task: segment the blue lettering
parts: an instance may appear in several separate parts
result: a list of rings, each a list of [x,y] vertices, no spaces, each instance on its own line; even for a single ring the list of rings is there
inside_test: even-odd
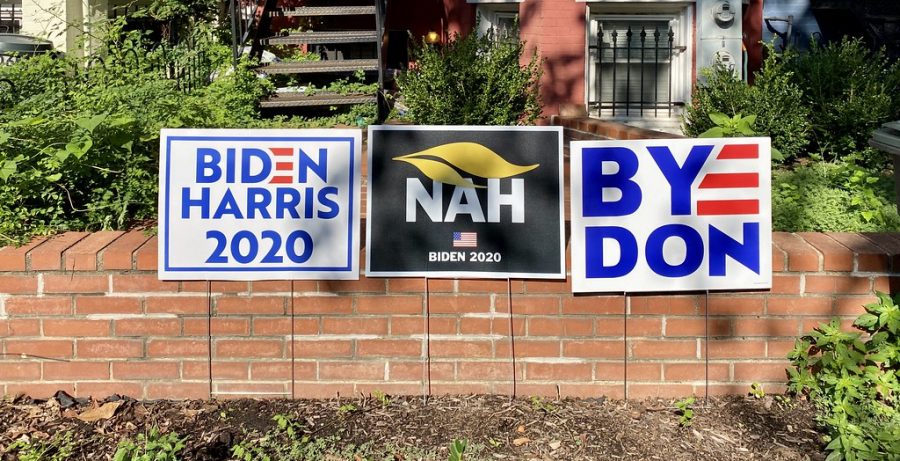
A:
[[[743,230],[744,242],[740,243],[712,225],[709,226],[709,252],[710,256],[709,271],[709,276],[726,276],[726,255],[731,257],[757,274],[760,274],[760,259],[759,248],[760,236],[759,223],[743,223]]]
[[[271,216],[267,208],[268,208],[272,201],[272,197],[270,192],[268,189],[256,187],[249,187],[247,190],[247,200],[248,204],[247,209],[247,219],[255,219],[258,211],[260,219],[271,219]]]
[[[671,215],[691,215],[691,188],[693,183],[713,149],[712,145],[699,145],[693,147],[683,165],[679,167],[668,147],[664,146],[646,147],[670,185],[671,191]]]
[[[212,183],[217,181],[221,178],[222,172],[221,168],[219,164],[221,160],[221,154],[216,150],[208,148],[198,148],[196,156],[196,183]]]
[[[639,208],[642,198],[642,193],[639,185],[630,179],[637,173],[639,165],[637,157],[632,150],[622,147],[604,147],[602,148],[587,148],[583,150],[582,180],[583,186],[583,196],[582,200],[584,216],[589,217],[624,216],[631,214]],[[603,201],[603,189],[617,189],[621,191],[621,199],[614,201]],[[619,167],[617,172],[612,174],[603,174],[602,167],[603,162],[615,162]]]
[[[311,256],[313,249],[313,241],[311,236],[306,232],[302,230],[296,230],[289,234],[286,239],[285,248],[288,259],[295,263],[305,263]],[[298,240],[302,241],[303,247],[302,251],[298,254],[296,250]]]
[[[233,148],[228,148],[226,151],[226,183],[231,184],[235,183],[236,179],[235,177],[236,165],[236,150]]]
[[[585,228],[585,253],[586,274],[587,278],[611,278],[624,276],[633,270],[637,261],[637,243],[633,234],[627,229],[616,226],[594,226]],[[610,266],[604,266],[603,244],[605,239],[612,239],[618,243],[620,250],[620,257],[618,262]]]
[[[220,203],[213,215],[213,219],[219,219],[228,214],[232,215],[236,219],[243,219],[244,217],[231,191],[232,190],[226,190]]]
[[[301,199],[300,191],[292,188],[278,188],[276,191],[276,219],[283,219],[287,215],[294,219],[301,219],[297,209],[300,205]]]
[[[196,199],[191,198],[191,188],[185,186],[182,190],[182,211],[181,215],[182,219],[190,219],[190,212],[192,207],[199,207],[201,211],[201,219],[209,219],[210,201],[210,188],[206,187],[200,188],[200,198]]]
[[[311,186],[304,189],[305,196],[304,201],[305,199],[304,214],[304,218],[308,219],[312,218],[314,206],[315,202],[313,200],[314,194],[314,190]]]
[[[337,216],[339,212],[339,207],[337,203],[328,196],[338,196],[338,188],[330,186],[321,189],[318,193],[318,200],[320,204],[325,206],[328,210],[320,210],[317,215],[318,218],[325,219],[331,219]]]
[[[648,264],[655,273],[665,277],[681,277],[689,275],[696,271],[702,263],[704,253],[703,240],[699,233],[689,226],[682,224],[668,224],[660,227],[653,231],[648,238],[646,245],[646,256]],[[685,260],[681,264],[673,265],[669,264],[664,258],[663,249],[665,242],[671,237],[678,237],[684,241],[686,248]]]
[[[256,259],[258,252],[258,241],[255,235],[249,231],[243,230],[237,232],[234,236],[231,243],[231,250],[232,256],[238,263],[245,264],[249,263]],[[247,253],[244,255],[241,251],[242,241],[247,241]]]
[[[242,150],[241,183],[259,183],[266,179],[271,173],[273,167],[271,158],[264,150],[248,148]],[[251,174],[251,158],[258,158],[262,163],[262,169],[256,174]]]
[[[308,170],[312,170],[321,180],[327,182],[327,148],[320,148],[318,163],[315,163],[302,149],[298,149],[299,153],[299,157],[298,161],[299,165],[299,183],[306,183],[308,178],[307,174]]]

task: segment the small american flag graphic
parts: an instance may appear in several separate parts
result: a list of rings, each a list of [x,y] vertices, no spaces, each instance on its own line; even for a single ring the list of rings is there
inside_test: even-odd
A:
[[[453,232],[453,248],[473,248],[477,247],[477,232]]]

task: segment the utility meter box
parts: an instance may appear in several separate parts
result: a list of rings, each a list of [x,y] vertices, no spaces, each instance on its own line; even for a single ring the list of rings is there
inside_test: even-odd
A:
[[[699,42],[698,51],[698,68],[711,67],[718,61],[734,71],[740,76],[743,66],[742,31],[742,0],[697,0],[697,21]]]

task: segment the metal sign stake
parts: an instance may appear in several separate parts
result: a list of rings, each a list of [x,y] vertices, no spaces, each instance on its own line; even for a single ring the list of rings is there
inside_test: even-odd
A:
[[[509,325],[510,343],[511,349],[510,349],[512,369],[512,399],[515,399],[517,392],[517,378],[516,374],[517,368],[515,352],[515,337],[513,317],[512,302],[511,279],[507,276],[507,302]]]

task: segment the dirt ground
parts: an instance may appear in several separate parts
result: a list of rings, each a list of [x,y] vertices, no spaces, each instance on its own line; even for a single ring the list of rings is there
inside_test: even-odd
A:
[[[22,397],[0,403],[0,460],[20,458],[7,449],[16,439],[49,439],[55,434],[71,431],[76,445],[69,459],[97,461],[111,459],[121,438],[134,438],[154,427],[187,437],[185,449],[178,455],[181,460],[229,460],[232,445],[274,430],[273,415],[284,415],[302,423],[303,433],[311,438],[330,438],[344,444],[373,444],[394,449],[386,459],[405,460],[418,459],[403,448],[432,453],[430,459],[446,460],[450,443],[456,438],[469,441],[468,459],[549,460],[823,460],[822,446],[813,421],[814,411],[807,403],[769,395],[760,398],[735,396],[700,399],[693,404],[694,416],[689,427],[680,427],[673,400],[628,402],[599,399],[548,400],[486,396],[401,397],[371,396],[337,400],[138,401],[114,397],[101,402],[70,399],[67,395],[58,393],[56,399],[38,400]],[[334,455],[321,458],[330,461],[345,459]],[[352,455],[350,461],[362,460],[360,455]]]

